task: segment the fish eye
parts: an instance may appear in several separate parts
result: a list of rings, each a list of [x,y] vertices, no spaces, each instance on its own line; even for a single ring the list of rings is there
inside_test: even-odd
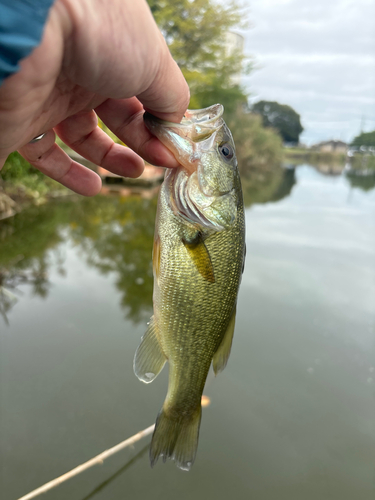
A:
[[[230,160],[233,158],[234,154],[233,147],[228,143],[224,143],[219,146],[219,150],[221,154],[224,158],[226,160]]]

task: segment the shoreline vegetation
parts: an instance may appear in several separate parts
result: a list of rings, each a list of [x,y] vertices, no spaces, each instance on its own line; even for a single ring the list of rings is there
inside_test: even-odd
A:
[[[346,153],[342,153],[322,151],[318,151],[315,149],[302,148],[297,146],[298,147],[292,147],[284,148],[284,161],[292,165],[304,162],[317,166],[322,165],[332,165],[342,169],[346,168],[350,168],[351,171],[356,171],[373,170],[375,174],[375,154],[366,154],[359,152],[353,152],[350,156]]]
[[[278,134],[272,129],[267,129],[262,126],[260,117],[251,113],[245,113],[239,110],[227,118],[228,125],[231,129],[235,139],[237,150],[237,156],[240,167],[240,173],[246,185],[253,184],[252,190],[260,189],[269,182],[274,173],[279,179],[283,158],[282,141]],[[31,205],[39,205],[55,198],[69,196],[80,197],[55,181],[47,177],[32,166],[18,153],[14,151],[8,158],[0,174],[0,220],[10,216]],[[146,188],[154,186],[160,183],[163,177],[163,170],[156,167],[148,166],[149,170],[154,168],[152,183],[147,178],[139,180],[122,178],[109,174],[108,184],[119,184],[130,187]],[[72,157],[86,166],[98,172],[103,177],[103,170],[82,158],[77,158],[77,155],[57,138],[57,143]],[[100,123],[101,127],[117,142],[122,144],[104,125]],[[104,188],[101,192],[105,193],[109,189]],[[275,185],[271,181],[271,186]]]
[[[12,216],[30,205],[39,205],[55,198],[74,195],[74,193],[57,182],[44,175],[27,162],[17,151],[10,154],[5,163],[3,168],[0,172],[0,220]]]
[[[318,151],[316,150],[298,147],[293,147],[289,148],[284,148],[284,157],[287,162],[291,164],[298,164],[304,162],[315,165],[323,164],[336,165],[342,166],[344,168],[347,158],[345,153],[327,152]]]
[[[322,174],[339,175],[344,172],[352,185],[368,190],[375,186],[375,156],[356,153],[350,158],[344,153],[323,152],[299,147],[283,149],[281,139],[274,130],[262,126],[260,117],[251,113],[239,113],[228,119],[228,124],[234,134],[244,193],[245,205],[275,201],[283,196],[285,190],[290,190],[294,184],[294,168],[301,163],[313,164]],[[57,182],[45,176],[33,167],[15,151],[8,158],[0,174],[0,220],[10,217],[31,205],[40,205],[56,198],[71,197],[81,198]],[[138,192],[149,189],[151,197],[155,194],[163,176],[161,168],[152,179],[126,179],[115,176],[103,184],[102,194],[117,192],[122,196],[130,193],[136,188]],[[98,167],[82,159],[82,164],[98,171]],[[70,154],[75,154],[58,140],[59,144]],[[75,155],[74,159],[79,160]]]

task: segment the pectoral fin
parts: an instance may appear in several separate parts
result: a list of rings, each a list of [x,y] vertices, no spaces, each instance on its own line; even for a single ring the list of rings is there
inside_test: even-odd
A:
[[[167,359],[162,350],[156,333],[157,327],[154,317],[152,317],[147,330],[142,338],[141,342],[136,351],[134,359],[134,371],[137,377],[142,381],[146,383],[152,382],[161,371]]]
[[[193,240],[189,241],[182,239],[183,243],[200,274],[201,274],[204,279],[212,283],[216,282],[215,281],[214,270],[208,250],[203,240],[202,234],[198,232],[196,236]]]
[[[227,329],[221,343],[213,357],[213,368],[216,375],[225,368],[230,354],[233,337],[235,325],[236,311],[236,307],[234,307]]]

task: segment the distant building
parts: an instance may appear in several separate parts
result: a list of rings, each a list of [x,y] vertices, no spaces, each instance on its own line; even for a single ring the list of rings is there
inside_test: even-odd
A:
[[[313,146],[312,145],[312,149],[322,152],[346,153],[348,148],[348,144],[342,141],[336,140],[332,140],[328,141],[322,142]]]
[[[239,34],[234,32],[228,31],[226,34],[225,41],[226,51],[228,56],[234,55],[239,53],[243,57],[244,43],[244,37]],[[232,75],[231,78],[233,83],[240,86],[241,80],[241,72]]]

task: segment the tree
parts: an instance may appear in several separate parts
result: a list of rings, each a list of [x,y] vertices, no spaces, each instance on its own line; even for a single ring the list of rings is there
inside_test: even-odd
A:
[[[244,177],[254,174],[261,176],[270,171],[281,164],[282,160],[282,144],[281,137],[272,129],[263,127],[261,117],[251,112],[244,113],[241,109],[238,109],[235,114],[231,116],[227,123],[234,137],[236,146],[236,152],[240,173]]]
[[[265,101],[262,100],[252,106],[252,110],[262,116],[263,124],[266,127],[272,127],[279,132],[284,142],[298,143],[300,134],[303,130],[300,120],[300,115],[291,107],[287,105],[282,105],[277,102]]]
[[[354,138],[354,139],[351,144],[353,146],[359,147],[364,146],[371,147],[371,146],[375,147],[375,129],[374,131],[365,133],[363,132]]]
[[[241,87],[233,82],[232,76],[237,74],[244,70],[244,57],[242,53],[228,53],[226,41],[226,33],[231,29],[240,26],[243,15],[237,5],[233,1],[226,4],[217,3],[212,0],[148,0],[153,15],[167,42],[172,55],[181,69],[189,85],[191,92],[190,108],[203,108],[218,102],[223,104],[227,112],[233,112],[238,105],[247,101],[247,94]]]

